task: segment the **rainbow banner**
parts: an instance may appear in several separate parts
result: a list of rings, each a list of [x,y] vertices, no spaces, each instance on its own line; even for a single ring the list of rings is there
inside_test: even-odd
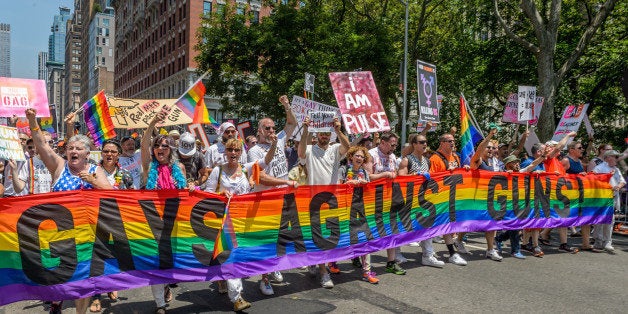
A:
[[[7,198],[0,204],[0,305],[27,299],[54,300],[73,299],[114,290],[122,290],[155,284],[236,278],[331,261],[342,260],[448,233],[570,226],[611,222],[613,211],[613,195],[608,182],[610,175],[560,176],[545,174],[513,174],[494,172],[458,170],[433,174],[428,180],[421,176],[398,177],[394,180],[379,180],[363,186],[338,185],[322,186],[303,186],[296,189],[278,189],[232,197],[226,218],[226,199],[216,194],[183,190],[145,191],[86,190]],[[216,251],[216,240],[221,230],[231,228],[226,235],[238,242],[230,248],[227,243]]]
[[[113,121],[112,121],[108,105],[104,90],[101,91],[82,105],[84,120],[88,128],[90,134],[96,146],[100,147],[105,140],[111,139],[116,137]]]

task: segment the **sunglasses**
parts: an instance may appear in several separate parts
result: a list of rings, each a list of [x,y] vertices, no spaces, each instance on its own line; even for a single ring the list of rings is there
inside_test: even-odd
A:
[[[226,148],[226,151],[231,152],[241,152],[241,149],[237,148]]]
[[[153,146],[155,149],[161,148],[162,149],[168,149],[171,147],[167,144],[157,144]]]
[[[275,126],[266,126],[265,129],[267,131],[272,130],[270,129],[276,130]]]
[[[366,157],[362,155],[353,155],[354,157],[358,157],[363,159]]]
[[[55,141],[51,140],[46,143],[50,144],[54,144],[54,142]]]
[[[233,134],[237,132],[236,130],[225,130],[224,133],[229,134]]]
[[[427,140],[418,140],[420,141],[416,141],[415,144],[417,143],[420,144],[426,144],[427,142]]]

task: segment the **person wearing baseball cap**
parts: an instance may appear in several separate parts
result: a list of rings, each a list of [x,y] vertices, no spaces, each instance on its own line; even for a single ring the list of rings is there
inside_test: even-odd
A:
[[[596,166],[593,170],[594,173],[612,173],[610,184],[612,188],[614,199],[614,210],[620,210],[621,204],[620,197],[622,189],[624,189],[626,182],[617,166],[617,160],[622,154],[615,150],[611,149],[603,153],[604,162]],[[612,245],[612,233],[615,219],[614,214],[610,224],[595,224],[593,237],[595,241],[594,244],[594,248],[598,249],[602,249],[610,253],[614,253],[614,248]]]
[[[204,158],[196,148],[196,139],[194,135],[188,132],[184,132],[180,137],[178,145],[178,149],[179,161],[185,166],[186,172],[186,178],[188,185],[188,189],[192,191],[201,186],[207,179],[209,173]]]

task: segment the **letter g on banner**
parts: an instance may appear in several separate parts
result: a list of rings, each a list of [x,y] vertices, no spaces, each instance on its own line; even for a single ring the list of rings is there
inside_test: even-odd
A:
[[[65,283],[73,276],[77,266],[77,257],[76,246],[74,237],[49,242],[49,257],[56,262],[54,266],[44,264],[45,256],[41,246],[39,234],[39,227],[45,220],[53,220],[57,227],[57,232],[63,232],[74,228],[74,222],[71,212],[66,208],[62,206],[54,204],[46,204],[32,207],[23,212],[17,223],[18,240],[22,266],[24,274],[30,279],[38,284],[45,285],[51,285]]]

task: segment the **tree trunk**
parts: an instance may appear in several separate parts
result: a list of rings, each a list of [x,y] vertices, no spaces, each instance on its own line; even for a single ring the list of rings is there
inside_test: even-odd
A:
[[[539,88],[538,95],[544,97],[544,101],[543,105],[537,126],[538,129],[537,134],[540,140],[544,142],[552,138],[556,126],[554,108],[555,102],[557,95],[557,87],[559,84],[558,79],[555,74],[554,68],[553,51],[547,51],[542,48],[537,57],[538,65],[537,72]]]

